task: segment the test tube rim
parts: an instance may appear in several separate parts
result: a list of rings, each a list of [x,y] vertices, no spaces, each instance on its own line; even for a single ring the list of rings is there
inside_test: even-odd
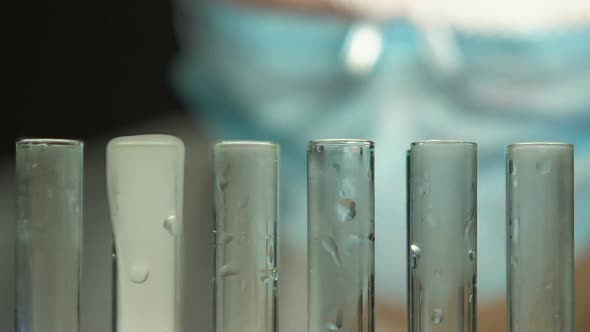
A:
[[[16,147],[35,147],[39,146],[46,147],[77,147],[85,145],[82,140],[76,139],[49,138],[21,138],[16,141]]]
[[[477,143],[468,141],[458,140],[445,140],[435,139],[433,140],[423,140],[412,142],[411,145],[412,148],[422,146],[440,145],[461,146],[477,147]]]
[[[143,134],[141,135],[136,135],[122,136],[116,137],[112,139],[108,142],[107,147],[108,148],[115,146],[120,147],[130,147],[134,148],[138,147],[157,146],[165,146],[169,145],[174,146],[174,145],[185,146],[182,140],[176,136],[164,134]]]
[[[233,147],[246,148],[270,148],[274,149],[278,148],[278,144],[270,141],[238,140],[231,140],[227,141],[219,141],[214,144],[215,148]]]
[[[523,142],[519,143],[513,143],[507,146],[507,150],[511,151],[516,150],[522,149],[533,150],[543,150],[552,149],[571,150],[575,147],[573,144],[561,142]]]
[[[308,143],[308,148],[310,149],[317,146],[329,147],[340,146],[368,146],[373,147],[375,143],[371,140],[365,139],[352,139],[338,138],[336,139],[323,139],[313,140]]]

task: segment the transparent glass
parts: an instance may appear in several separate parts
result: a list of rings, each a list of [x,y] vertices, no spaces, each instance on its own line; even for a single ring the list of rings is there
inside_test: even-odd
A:
[[[573,159],[574,149],[572,145],[559,143],[522,143],[510,145],[507,152],[507,225],[508,303],[508,331],[513,332],[533,331],[538,332],[574,332],[574,166]]]
[[[374,332],[374,142],[362,140],[321,140],[310,142],[308,149],[308,332],[338,331],[357,332]]]
[[[110,210],[114,239],[114,250],[116,254],[114,274],[115,307],[113,314],[113,324],[118,332],[181,332],[182,258],[183,221],[184,144],[179,138],[167,135],[140,135],[113,138],[107,145],[107,185]]]
[[[408,253],[409,287],[408,300],[409,328],[411,332],[435,331],[440,332],[476,331],[477,221],[477,145],[473,143],[454,141],[423,141],[412,144],[409,154],[408,219]]]
[[[276,332],[278,327],[277,314],[277,235],[278,145],[264,142],[236,142],[220,142],[213,147],[213,166],[215,181],[214,195],[215,209],[215,321],[215,332],[241,332],[245,331],[268,332]]]
[[[49,139],[24,139],[16,142],[17,216],[16,267],[16,328],[18,332],[77,332],[79,328],[79,294],[81,270],[82,232],[83,143],[75,140]]]

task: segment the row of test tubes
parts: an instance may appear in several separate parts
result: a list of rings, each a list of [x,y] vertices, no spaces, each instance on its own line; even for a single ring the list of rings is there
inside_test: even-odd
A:
[[[171,332],[208,330],[208,328],[182,328],[182,220],[184,145],[179,139],[161,134],[115,138],[107,146],[107,181],[117,260],[115,268],[116,292],[114,332]],[[424,141],[413,143],[407,153],[408,331],[413,332],[444,332],[477,331],[477,144],[459,141]],[[308,145],[307,175],[308,193],[308,331],[374,332],[374,300],[375,182],[374,161],[375,147],[371,140],[315,140]],[[573,257],[573,145],[558,143],[522,143],[508,146],[506,156],[506,203],[508,286],[508,332],[574,332]],[[17,142],[17,332],[77,332],[82,241],[82,191],[83,143],[77,140],[25,139]],[[271,142],[221,142],[213,146],[215,261],[214,332],[278,332],[277,284],[279,279],[278,244],[278,180],[279,146]]]

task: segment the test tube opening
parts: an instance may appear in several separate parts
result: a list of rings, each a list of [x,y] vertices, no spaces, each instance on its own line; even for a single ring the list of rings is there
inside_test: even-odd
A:
[[[77,147],[83,145],[83,143],[81,140],[69,139],[42,138],[41,138],[23,138],[16,141],[17,148],[29,148],[42,147],[40,148],[49,147]]]

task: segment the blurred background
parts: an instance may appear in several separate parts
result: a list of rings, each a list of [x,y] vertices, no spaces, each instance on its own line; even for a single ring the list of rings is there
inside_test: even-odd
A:
[[[281,144],[281,228],[280,331],[300,331],[306,327],[305,264],[305,195],[305,146],[310,139],[342,137],[374,139],[377,147],[376,158],[376,298],[378,331],[405,331],[405,150],[412,141],[426,139],[461,139],[479,142],[479,331],[503,331],[505,326],[505,251],[504,152],[507,144],[522,141],[564,141],[576,144],[576,310],[578,331],[590,331],[590,287],[585,281],[590,279],[590,136],[590,2],[575,0],[466,1],[342,0],[136,1],[132,0],[81,2],[59,0],[48,3],[37,1],[18,4],[13,25],[8,31],[15,53],[8,69],[10,103],[4,108],[0,145],[0,331],[13,331],[14,299],[14,140],[20,136],[81,138],[85,140],[84,259],[81,306],[81,332],[105,332],[111,324],[111,264],[111,229],[106,196],[104,153],[106,142],[114,136],[149,133],[173,134],[183,139],[187,147],[185,213],[188,286],[184,295],[187,330],[209,330],[212,323],[212,215],[209,190],[209,142],[220,139],[271,139]]]

